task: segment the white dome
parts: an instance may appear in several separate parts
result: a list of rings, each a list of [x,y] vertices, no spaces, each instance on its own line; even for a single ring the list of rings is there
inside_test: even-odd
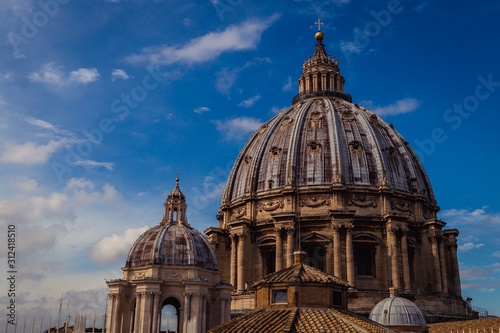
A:
[[[369,315],[369,319],[370,319],[384,326],[426,326],[426,321],[422,313],[415,303],[407,299],[392,294],[390,297],[383,300],[376,304]]]

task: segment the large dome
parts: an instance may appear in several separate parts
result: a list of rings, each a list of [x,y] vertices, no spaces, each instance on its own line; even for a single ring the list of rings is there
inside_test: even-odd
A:
[[[130,250],[127,258],[126,267],[134,268],[152,265],[183,266],[194,266],[209,270],[218,270],[218,264],[214,250],[204,235],[195,229],[189,226],[186,216],[186,206],[184,194],[179,190],[178,178],[174,189],[167,197],[165,205],[165,213],[161,223],[143,233],[136,241]]]
[[[205,232],[215,249],[223,278],[235,285],[234,308],[244,308],[251,297],[247,287],[265,275],[293,265],[293,251],[306,251],[308,264],[348,282],[351,290],[349,296],[349,309],[368,315],[366,304],[374,304],[383,299],[391,286],[403,294],[415,294],[415,301],[427,315],[436,311],[454,314],[465,314],[465,308],[461,296],[457,249],[458,229],[444,230],[446,223],[437,218],[438,208],[429,179],[415,151],[397,131],[373,112],[352,102],[352,97],[344,89],[345,79],[340,73],[338,60],[327,54],[323,43],[324,33],[316,35],[317,44],[313,57],[304,61],[302,75],[298,81],[299,91],[292,101],[292,106],[282,110],[256,130],[238,155],[225,185],[218,216],[219,228],[210,228]]]
[[[222,201],[228,203],[251,194],[298,185],[303,186],[328,185],[334,184],[371,186],[376,188],[385,187],[412,193],[420,193],[431,202],[434,202],[433,191],[425,171],[415,152],[408,143],[395,129],[369,110],[339,98],[316,98],[297,103],[281,112],[261,126],[253,135],[242,150],[233,167],[225,188]]]

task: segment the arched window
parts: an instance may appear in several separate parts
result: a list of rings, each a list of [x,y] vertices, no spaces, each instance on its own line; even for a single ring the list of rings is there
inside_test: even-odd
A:
[[[178,217],[177,209],[174,209],[173,216],[173,221],[177,221]]]
[[[180,302],[175,298],[168,298],[162,303],[161,318],[160,333],[179,333],[179,316]]]

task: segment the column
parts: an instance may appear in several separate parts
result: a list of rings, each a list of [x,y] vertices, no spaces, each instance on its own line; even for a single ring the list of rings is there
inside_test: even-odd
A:
[[[206,318],[208,314],[207,311],[207,301],[205,297],[202,297],[201,300],[201,309],[202,309],[199,317],[201,321],[201,331],[199,332],[206,332]]]
[[[245,247],[246,233],[243,233],[239,235],[238,249],[237,258],[237,291],[243,293],[245,290]]]
[[[191,317],[191,293],[184,293],[184,304],[185,302],[184,309],[184,313],[183,324],[184,328],[183,332],[185,333],[189,333],[188,331],[188,327],[189,321]]]
[[[196,293],[192,296],[194,297],[194,302],[193,302],[196,308],[196,328],[196,332],[204,332],[202,328],[204,316],[203,315],[203,297],[200,293]]]
[[[342,278],[341,273],[341,255],[340,236],[339,232],[341,226],[336,224],[332,226],[333,230],[334,252],[334,276],[339,277],[337,278]]]
[[[318,79],[317,81],[318,77],[317,74],[313,74],[313,91],[317,91],[318,89]]]
[[[159,319],[159,312],[160,314],[159,307],[159,302],[160,294],[159,292],[155,292],[153,298],[153,323],[151,332],[154,333],[159,333],[159,325],[158,327]]]
[[[120,294],[116,294],[114,298],[114,315],[112,327],[112,332],[115,333],[119,333],[120,331],[120,323],[121,325],[120,319],[121,321],[120,308],[121,300]]]
[[[231,257],[230,278],[230,282],[233,287],[233,289],[236,289],[237,285],[237,279],[236,281],[237,275],[237,236],[233,234],[230,234],[231,244]]]
[[[431,235],[430,239],[431,243],[433,261],[435,276],[435,284],[433,290],[435,292],[440,293],[442,292],[441,275],[441,271],[439,257],[439,253],[437,239],[438,236],[434,234],[435,235]]]
[[[136,293],[136,305],[135,310],[134,329],[134,333],[143,333],[141,332],[140,331],[141,311],[141,293],[137,292],[139,293]]]
[[[215,326],[217,326],[217,325],[225,322],[225,315],[226,305],[227,299],[225,298],[220,298],[220,312],[219,323],[214,323]]]
[[[334,90],[335,88],[334,79],[334,75],[332,74],[330,74],[330,90]]]
[[[292,228],[287,228],[286,231],[287,237],[286,256],[286,267],[289,267],[293,265],[293,261],[294,243],[293,245],[294,239],[294,229]]]
[[[404,289],[407,293],[411,291],[410,270],[408,256],[407,240],[407,236],[408,228],[404,227],[402,230],[401,246],[402,256],[403,273]]]
[[[326,74],[321,74],[321,86],[322,84],[321,90],[325,91],[327,86],[326,81]]]
[[[275,255],[276,261],[276,271],[282,270],[283,266],[283,248],[281,232],[281,228],[277,229],[279,228],[275,229],[276,243],[276,257]]]
[[[108,310],[107,317],[108,319],[106,325],[106,332],[110,333],[114,333],[113,328],[114,319],[115,311],[115,304],[116,294],[113,294],[109,293],[108,296]]]
[[[394,227],[389,226],[387,229],[387,237],[389,252],[391,263],[391,265],[392,287],[397,288],[399,292],[400,287],[399,274],[398,259],[397,255],[398,255],[397,245],[396,230]]]
[[[140,333],[150,333],[151,325],[151,302],[152,296],[151,292],[144,292],[142,295],[142,301],[141,310],[142,314],[141,316],[142,318],[140,327],[141,327]]]
[[[348,282],[351,287],[351,288],[355,289],[355,282],[354,259],[353,251],[352,234],[352,228],[353,228],[352,224],[348,224],[347,226],[346,224],[346,250],[347,272],[347,276]]]
[[[453,277],[455,294],[457,297],[461,297],[461,287],[459,269],[458,261],[457,256],[457,247],[456,238],[454,242],[455,243],[452,243],[450,247],[451,251],[451,261],[453,272]]]
[[[439,244],[440,252],[440,262],[441,268],[442,286],[442,290],[444,294],[447,294],[448,292],[447,273],[446,268],[445,254],[444,247],[444,239],[442,238]]]

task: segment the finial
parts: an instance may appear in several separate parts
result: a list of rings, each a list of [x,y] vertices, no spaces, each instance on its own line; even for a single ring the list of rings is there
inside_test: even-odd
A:
[[[178,172],[177,171],[175,175],[177,176],[175,180],[176,180],[176,185],[178,185],[179,179],[179,177],[177,177],[181,174]]]
[[[323,32],[321,30],[321,25],[325,24],[318,19],[318,21],[314,23],[318,25],[318,31],[315,36],[315,39],[320,42],[323,40],[324,36]]]

